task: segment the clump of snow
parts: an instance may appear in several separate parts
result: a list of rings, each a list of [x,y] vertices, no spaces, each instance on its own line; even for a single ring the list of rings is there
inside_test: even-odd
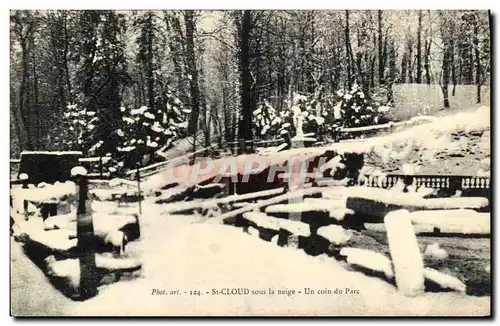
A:
[[[85,176],[87,174],[87,170],[83,167],[81,166],[77,166],[71,169],[71,175],[74,176]]]
[[[66,282],[75,291],[79,288],[80,278],[80,265],[78,259],[71,259],[57,260],[52,255],[45,258],[48,274],[52,276],[63,278]]]
[[[318,229],[317,231],[318,235],[319,235],[330,241],[332,243],[336,245],[342,245],[348,242],[351,238],[351,234],[346,230],[342,227],[338,225],[328,225],[330,226],[325,226]]]
[[[445,249],[440,248],[439,244],[437,243],[432,243],[427,246],[425,250],[424,254],[426,257],[430,257],[434,259],[441,260],[448,258],[448,254]]]
[[[406,163],[402,165],[401,169],[404,175],[413,175],[417,174],[421,171],[421,167],[417,165],[408,163]]]
[[[105,237],[128,224],[133,224],[137,222],[136,215],[132,214],[127,215],[115,214],[110,214],[103,212],[96,211],[92,213],[92,217],[94,226],[94,233],[97,235],[102,235]],[[120,234],[116,234],[112,235],[112,239],[120,238]],[[115,241],[114,243],[119,243]]]
[[[104,239],[104,242],[113,246],[114,250],[115,250],[119,253],[120,253],[124,252],[125,248],[125,244],[127,240],[127,238],[125,234],[121,231],[117,230],[113,230],[106,235]]]
[[[321,166],[321,168],[323,171],[329,169],[331,169],[331,175],[338,169],[343,169],[345,168],[345,164],[340,162],[342,161],[342,156],[338,155],[334,157]]]
[[[247,230],[248,234],[249,234],[255,237],[259,237],[259,233],[261,233],[257,229],[251,226],[249,226]]]
[[[47,229],[69,229],[71,228],[70,223],[76,221],[76,210],[74,210],[68,214],[61,214],[53,216],[50,216],[44,220],[44,228]]]

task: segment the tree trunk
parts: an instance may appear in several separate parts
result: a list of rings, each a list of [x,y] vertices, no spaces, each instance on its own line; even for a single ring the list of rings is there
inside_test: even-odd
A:
[[[238,133],[239,139],[251,140],[252,136],[251,119],[252,115],[251,108],[251,97],[250,64],[250,43],[252,24],[252,17],[250,9],[243,12],[242,20],[239,24],[239,64],[240,72],[242,113]]]
[[[468,54],[468,58],[469,64],[468,62],[467,80],[467,84],[471,85],[474,84],[474,58],[472,49],[469,45]]]
[[[478,27],[478,23],[476,19],[474,26],[474,37],[475,59],[476,71],[475,78],[475,82],[477,86],[477,103],[481,103],[481,64],[480,59],[479,42]]]
[[[148,105],[151,110],[155,110],[155,97],[154,90],[153,57],[153,14],[148,11],[146,23],[147,33],[147,53],[146,57],[147,57],[146,65],[147,65],[146,69],[147,87],[148,101]]]
[[[26,118],[30,115],[28,107],[29,105],[27,99],[27,89],[29,77],[29,64],[27,51],[24,39],[21,39],[22,65],[22,79],[19,88],[19,111],[22,123],[26,128],[26,138],[27,140],[25,149],[30,150],[33,148],[31,132],[32,128],[29,124],[29,120]]]
[[[407,59],[407,54],[408,53],[404,52],[401,63],[401,72],[400,83],[406,83],[407,68],[408,64],[407,62],[408,58]]]
[[[409,51],[408,59],[407,64],[408,62],[408,71],[409,83],[413,83],[414,82],[413,67],[413,47],[411,43],[408,43],[408,53]]]
[[[72,94],[72,88],[70,75],[69,68],[69,43],[68,28],[68,24],[67,20],[68,18],[68,14],[65,10],[63,18],[64,44],[63,61],[65,73],[66,85],[67,89],[66,90],[67,98],[70,98]],[[68,103],[64,103],[65,106]],[[71,99],[68,100],[71,101]]]
[[[189,122],[189,134],[195,135],[197,131],[197,127],[199,116],[199,96],[198,75],[198,71],[196,65],[194,42],[195,23],[194,20],[194,12],[186,9],[184,16],[185,20],[186,36],[186,46],[187,54],[186,58],[187,62],[187,67],[189,74],[191,78],[189,79],[191,98],[191,108],[192,106],[191,118]]]
[[[451,73],[451,77],[453,86],[452,91],[452,96],[455,96],[457,81],[456,71],[455,62],[455,43],[454,39],[451,39],[450,44],[451,47],[450,52],[450,57]]]
[[[416,56],[417,64],[417,68],[416,83],[420,84],[422,81],[422,66],[421,59],[422,55],[421,50],[421,44],[422,24],[422,12],[423,11],[419,10],[418,15],[418,19],[417,40],[417,52]]]
[[[429,86],[431,83],[431,70],[430,59],[430,55],[432,40],[432,28],[430,23],[429,25],[428,40],[425,41],[425,56],[424,61],[426,78],[426,82]],[[428,10],[428,15],[430,21],[431,19],[431,12],[432,11]]]
[[[351,59],[350,47],[349,26],[349,10],[345,10],[345,18],[346,20],[344,37],[345,39],[345,45],[347,64],[347,88],[350,88],[352,84],[351,67],[352,64]]]
[[[450,81],[450,66],[451,48],[450,41],[445,39],[444,44],[444,50],[442,68],[443,77],[442,78],[442,90],[444,98],[444,108],[450,108],[448,92],[448,88]]]
[[[379,72],[378,70],[379,76],[379,84],[382,85],[385,83],[384,76],[384,67],[385,69],[384,60],[383,50],[382,37],[382,10],[378,10],[378,37],[377,41],[378,47],[378,59]]]
[[[429,86],[431,83],[430,64],[430,55],[431,43],[430,39],[428,42],[426,39],[425,44],[425,52],[424,63],[426,79],[426,82]]]
[[[35,52],[34,39],[32,45],[32,63],[33,85],[33,108],[36,113],[36,121],[35,138],[36,140],[34,144],[38,150],[40,148],[40,144],[42,135],[41,134],[41,129],[42,125],[40,108],[39,103],[39,90],[38,83],[37,66],[36,64],[37,60],[35,56]]]
[[[396,55],[394,41],[395,40],[391,40],[390,48],[389,67],[389,75],[387,89],[387,94],[388,101],[389,103],[393,103],[394,99],[392,87],[395,81],[396,69]]]

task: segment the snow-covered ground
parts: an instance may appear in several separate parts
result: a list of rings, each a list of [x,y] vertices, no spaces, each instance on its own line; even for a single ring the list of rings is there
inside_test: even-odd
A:
[[[324,255],[316,257],[309,256],[300,250],[280,247],[250,235],[235,227],[203,223],[205,218],[195,215],[174,215],[162,214],[161,205],[154,204],[151,198],[144,202],[141,223],[141,240],[128,244],[127,251],[131,254],[140,256],[143,263],[142,277],[101,286],[97,296],[84,302],[77,302],[57,296],[60,311],[45,310],[54,295],[54,291],[43,291],[36,296],[42,312],[71,315],[299,315],[489,315],[490,297],[472,297],[454,293],[426,293],[422,296],[411,298],[399,294],[394,286],[376,277],[369,277],[359,272],[346,270],[342,263]],[[251,290],[265,290],[267,294],[255,295],[212,295],[213,288],[219,291],[226,288],[247,288]],[[154,290],[179,290],[179,295],[151,295]],[[342,290],[344,294],[317,294],[324,289]],[[295,290],[295,295],[278,294],[278,290],[285,291]],[[314,289],[316,294],[305,294],[305,288]],[[37,286],[27,279],[27,288]],[[189,295],[190,291],[200,291],[200,295]],[[357,293],[346,294],[347,288]],[[276,292],[272,295],[268,293],[270,288]],[[23,302],[15,299],[13,305]],[[22,315],[22,309],[15,307],[17,311]]]
[[[202,218],[195,215],[171,215],[161,214],[161,206],[154,204],[149,198],[143,205],[144,212],[141,222],[141,240],[129,244],[127,249],[130,253],[139,254],[143,262],[142,277],[131,280],[125,280],[101,287],[97,296],[84,302],[75,302],[65,298],[60,313],[66,315],[285,315],[291,314],[304,315],[489,315],[490,297],[473,297],[452,293],[427,293],[419,297],[411,298],[400,295],[394,286],[380,279],[345,269],[340,262],[326,256],[312,257],[299,250],[280,247],[245,233],[240,229],[229,226],[205,224]],[[251,291],[274,289],[275,295],[212,295],[213,289],[221,290],[225,288],[247,288]],[[153,290],[180,290],[179,295],[152,295]],[[342,290],[344,294],[317,294],[320,289]],[[278,294],[278,290],[296,290],[294,295]],[[313,289],[317,293],[305,295],[305,288]],[[41,302],[52,293],[40,293]],[[345,294],[347,288],[360,293],[354,294]],[[190,291],[200,291],[201,295],[189,295]]]
[[[466,111],[440,117],[431,122],[412,127],[405,130],[384,136],[371,138],[361,142],[335,144],[331,146],[340,150],[352,150],[366,153],[365,160],[365,165],[374,167],[385,172],[404,172],[403,167],[408,164],[415,167],[415,174],[450,174],[484,176],[489,176],[490,166],[490,107],[482,106],[473,111]]]
[[[61,308],[57,313],[47,307],[55,295],[50,291],[37,292],[38,309],[43,312],[65,315],[120,315],[148,316],[155,315],[325,315],[333,316],[387,315],[432,316],[489,315],[491,296],[476,297],[455,293],[428,293],[415,297],[407,297],[400,294],[394,286],[379,278],[367,276],[360,272],[346,269],[343,263],[323,255],[316,257],[308,256],[301,250],[279,247],[270,242],[266,242],[235,227],[218,224],[204,223],[206,219],[197,215],[171,215],[162,210],[163,205],[155,204],[153,198],[147,198],[143,203],[143,212],[140,222],[142,239],[128,244],[126,251],[141,258],[143,265],[141,277],[101,286],[97,296],[84,302],[75,302],[65,298],[56,298]],[[481,108],[473,114],[465,113],[440,118],[433,122],[413,127],[397,133],[360,142],[334,144],[326,148],[342,151],[358,151],[383,157],[390,144],[397,148],[395,155],[404,155],[397,146],[405,146],[411,141],[431,152],[437,148],[435,139],[461,131],[471,135],[477,131],[483,131],[479,144],[489,158],[489,143],[483,138],[489,128],[489,109]],[[274,154],[283,157],[294,154],[315,156],[324,152],[325,147],[292,150]],[[248,288],[250,295],[220,295],[221,289]],[[110,211],[125,208],[106,205],[92,205],[94,209]],[[39,280],[26,278],[26,288],[34,287]],[[159,185],[162,177],[155,176],[151,185]],[[450,144],[443,140],[441,150],[448,149]],[[13,300],[13,305],[22,304],[23,300]],[[307,289],[315,290],[315,294],[306,294]],[[163,290],[169,295],[156,295]],[[133,211],[135,204],[125,209]],[[253,295],[252,291],[263,291]]]

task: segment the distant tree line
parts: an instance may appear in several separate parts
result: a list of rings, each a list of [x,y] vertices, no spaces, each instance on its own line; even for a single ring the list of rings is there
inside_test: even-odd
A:
[[[202,134],[205,146],[214,141],[220,142],[254,138],[253,112],[266,101],[277,112],[289,108],[295,93],[310,95],[319,102],[334,98],[337,90],[348,90],[356,83],[368,98],[390,104],[393,100],[392,85],[398,83],[438,84],[442,86],[445,108],[449,108],[449,97],[455,94],[457,85],[477,85],[477,103],[481,102],[481,85],[489,85],[490,71],[490,30],[489,13],[485,11],[414,11],[363,10],[347,11],[153,11],[35,11],[17,10],[10,13],[10,77],[11,129],[17,142],[17,150],[51,150],[80,149],[86,152],[93,148],[98,156],[115,152],[125,143],[117,131],[126,129],[124,120],[132,110],[145,106],[158,117],[163,117],[162,128],[174,121],[176,128],[170,137],[158,137],[163,143],[187,135]],[[75,106],[96,115],[90,131],[78,139],[68,128]]]

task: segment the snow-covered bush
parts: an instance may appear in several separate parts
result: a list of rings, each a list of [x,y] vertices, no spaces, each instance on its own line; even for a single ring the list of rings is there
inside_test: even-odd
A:
[[[66,141],[67,148],[73,150],[77,149],[86,152],[95,144],[94,134],[96,126],[99,122],[99,119],[95,111],[88,110],[79,106],[76,104],[68,104],[65,111],[63,124],[66,126],[68,134],[65,143]]]
[[[344,127],[357,127],[381,124],[389,122],[386,114],[392,109],[389,106],[383,105],[376,101],[368,99],[366,95],[363,91],[357,84],[354,84],[348,92],[341,90],[337,91],[337,95],[341,98],[333,110],[340,112],[342,119],[342,123]]]
[[[290,103],[282,111],[278,112],[266,101],[262,104],[253,113],[254,129],[256,137],[267,138],[272,138],[280,136],[286,133],[293,136],[312,132],[318,134],[318,128],[324,124],[327,117],[328,117],[326,107],[321,105],[318,100],[311,96],[305,96],[294,92],[292,103]]]
[[[254,133],[257,137],[262,138],[270,138],[274,137],[278,134],[281,127],[282,118],[278,115],[276,111],[266,99],[253,113],[254,129]]]
[[[182,109],[182,103],[176,98],[166,105],[166,110],[157,110],[144,106],[137,109],[128,109],[122,106],[122,127],[114,132],[120,140],[120,145],[117,149],[119,153],[118,158],[123,158],[123,162],[114,168],[119,169],[124,167],[129,168],[143,159],[144,155],[151,154],[162,147],[169,147],[172,142],[184,135],[188,125],[187,118],[191,110]]]

